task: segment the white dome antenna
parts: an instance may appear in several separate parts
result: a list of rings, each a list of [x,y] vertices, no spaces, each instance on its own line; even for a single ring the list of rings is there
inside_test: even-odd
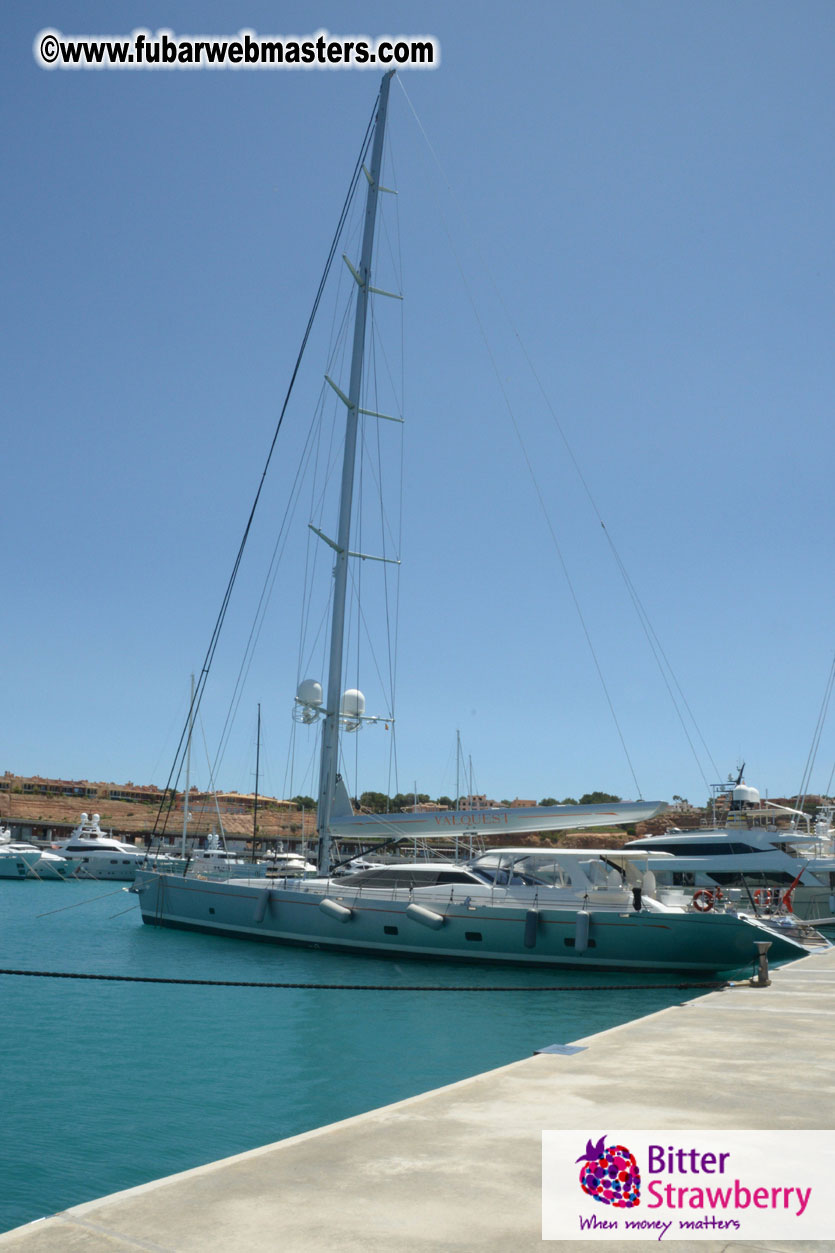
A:
[[[321,716],[323,700],[323,690],[320,682],[312,679],[305,679],[299,683],[296,696],[294,715],[297,721],[307,724],[313,723]]]
[[[344,729],[349,732],[358,729],[364,719],[365,711],[365,698],[362,692],[356,689],[348,689],[343,694],[341,704],[341,713]]]
[[[301,703],[315,708],[320,707],[323,701],[323,691],[321,683],[315,680],[307,679],[300,682],[298,686],[296,699]]]

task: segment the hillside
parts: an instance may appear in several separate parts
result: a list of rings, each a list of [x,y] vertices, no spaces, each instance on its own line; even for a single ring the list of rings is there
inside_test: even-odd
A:
[[[42,831],[58,827],[57,835],[77,825],[82,812],[99,813],[103,829],[132,838],[140,838],[152,833],[157,822],[159,801],[109,799],[110,785],[99,785],[99,796],[85,798],[51,794],[28,794],[17,790],[0,791],[0,823],[14,822],[28,824]],[[259,804],[258,821],[258,839],[296,840],[315,837],[315,809],[303,811],[280,806],[270,798]],[[526,836],[515,840],[519,845],[558,845],[568,848],[594,848],[619,847],[634,834],[618,827],[594,831]],[[706,820],[705,810],[672,808],[649,822],[637,824],[636,834],[659,834],[673,826],[697,827]],[[253,824],[252,813],[230,811],[220,806],[224,834],[235,839],[251,839]],[[189,837],[199,837],[219,829],[215,807],[202,809],[192,804]],[[178,837],[182,830],[183,815],[181,803],[157,823],[157,831],[164,829],[166,836]],[[484,841],[488,844],[504,843],[501,836]]]
[[[131,836],[144,836],[153,830],[158,811],[158,803],[144,803],[97,798],[80,798],[0,792],[0,822],[6,823],[10,821],[30,823],[38,827],[72,827],[77,824],[82,812],[99,813],[103,829]],[[301,838],[303,817],[307,836],[315,834],[315,814],[274,808],[267,801],[258,813],[258,838]],[[250,813],[225,813],[221,810],[224,831],[229,837],[251,838],[253,821]],[[200,836],[218,828],[215,810],[205,812],[192,808],[189,829],[190,836]],[[183,813],[181,808],[170,811],[165,826],[166,834],[177,835],[182,831]]]

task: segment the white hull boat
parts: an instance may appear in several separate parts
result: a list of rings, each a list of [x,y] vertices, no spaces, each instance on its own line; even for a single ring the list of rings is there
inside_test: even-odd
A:
[[[24,841],[13,841],[10,828],[0,828],[0,878],[22,878],[45,879],[65,878],[71,869],[65,859],[50,851],[43,849]]]
[[[835,857],[830,809],[819,814],[812,831],[809,817],[770,803],[762,804],[758,790],[744,784],[741,777],[732,785],[717,786],[713,791],[729,794],[729,807],[725,823],[711,828],[679,829],[630,841],[625,848],[646,853],[660,891],[685,896],[704,889],[733,895],[753,912],[771,916],[780,910],[812,923],[835,916]],[[779,826],[777,819],[791,813],[793,820],[791,827]],[[805,834],[796,824],[804,817],[810,825]]]
[[[68,840],[56,846],[56,851],[70,863],[72,877],[89,879],[132,882],[141,867],[153,866],[173,872],[182,871],[184,861],[162,854],[151,855],[144,849],[126,844],[104,833],[101,829],[99,815],[94,813],[91,820],[85,812]]]
[[[40,852],[36,849],[29,851],[20,851],[16,848],[0,846],[0,879],[23,879],[34,877],[33,871],[40,858]]]

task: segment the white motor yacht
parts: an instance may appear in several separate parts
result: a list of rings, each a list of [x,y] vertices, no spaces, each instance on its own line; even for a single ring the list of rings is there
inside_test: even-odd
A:
[[[813,826],[809,815],[761,800],[759,792],[739,779],[732,785],[718,785],[713,791],[729,795],[729,808],[723,823],[712,828],[672,829],[661,835],[647,836],[627,842],[626,849],[646,852],[659,889],[691,895],[701,889],[740,890],[742,901],[758,912],[771,912],[779,905],[803,920],[818,922],[835,916],[835,856],[833,852],[832,809],[820,810]],[[788,827],[777,824],[787,816],[792,820]],[[800,829],[801,819],[806,823],[805,831]]]
[[[267,877],[303,876],[317,873],[317,867],[312,863],[306,860],[301,854],[290,852],[278,852],[268,856],[265,860]]]
[[[66,878],[71,872],[71,867],[67,860],[56,853],[24,841],[12,841],[11,830],[7,828],[0,828],[0,854],[20,854],[28,867],[28,874],[8,874],[4,875],[0,871],[0,877],[27,877],[35,879],[45,879]],[[30,859],[34,854],[34,862]]]
[[[183,862],[166,854],[150,854],[145,848],[126,844],[103,832],[100,826],[100,815],[82,813],[80,821],[67,841],[56,845],[56,851],[70,863],[72,875],[77,878],[93,878],[99,880],[133,881],[139,868],[149,867],[174,873],[182,869]]]
[[[242,877],[280,877],[302,875],[316,872],[316,866],[308,862],[300,854],[280,852],[254,860],[222,846],[216,835],[208,837],[206,848],[195,847],[189,850],[187,873],[199,876]]]
[[[32,846],[22,846],[11,841],[11,831],[7,828],[0,828],[0,879],[25,879],[31,877],[33,869],[40,857],[39,851]]]
[[[187,874],[201,877],[216,876],[227,878],[233,875],[254,877],[263,877],[268,867],[257,861],[253,861],[226,847],[215,832],[206,837],[206,846],[202,848],[197,846],[190,847],[187,857]]]

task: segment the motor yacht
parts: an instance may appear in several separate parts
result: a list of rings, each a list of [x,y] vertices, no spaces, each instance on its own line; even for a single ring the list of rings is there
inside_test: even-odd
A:
[[[79,824],[73,831],[69,839],[55,846],[55,851],[70,862],[71,874],[77,878],[91,878],[102,880],[133,881],[138,869],[144,866],[151,866],[174,873],[183,868],[183,861],[161,853],[150,854],[144,847],[138,847],[124,843],[105,833],[100,826],[100,815],[82,813]]]
[[[648,867],[654,873],[659,891],[677,890],[682,895],[704,889],[738,890],[750,908],[765,913],[781,903],[798,917],[815,923],[835,916],[835,856],[833,850],[832,809],[822,808],[814,821],[804,813],[761,800],[758,790],[743,783],[740,777],[734,786],[722,785],[714,790],[728,792],[729,805],[724,822],[711,828],[677,829],[629,841],[624,847],[649,854]]]
[[[40,854],[38,850],[31,846],[22,846],[11,841],[11,831],[7,828],[0,828],[0,879],[24,879],[32,877],[33,868],[39,860]]]
[[[20,854],[29,871],[21,876],[20,873],[3,875],[0,869],[0,877],[26,877],[37,879],[47,879],[66,878],[71,872],[71,867],[67,860],[56,853],[24,841],[12,841],[11,830],[7,828],[0,828],[0,854]]]

